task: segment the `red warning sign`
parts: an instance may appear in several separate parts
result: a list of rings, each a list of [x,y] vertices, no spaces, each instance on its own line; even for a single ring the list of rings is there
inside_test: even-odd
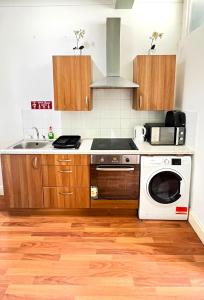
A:
[[[31,101],[31,109],[52,109],[52,101]]]
[[[188,207],[182,207],[178,206],[180,207],[176,207],[176,214],[187,214],[188,212]]]

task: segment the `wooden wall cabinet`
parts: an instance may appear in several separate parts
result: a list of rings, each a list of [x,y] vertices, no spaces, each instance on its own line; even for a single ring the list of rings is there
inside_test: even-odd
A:
[[[139,86],[140,87],[134,90],[133,109],[140,110],[155,111],[168,110],[172,110],[174,107],[174,90],[175,82],[176,60],[176,55],[140,55],[135,58],[134,63],[133,71],[134,77],[134,82],[138,82]]]
[[[1,158],[2,160],[3,176],[5,195],[6,198],[9,203],[9,208],[43,208],[42,185],[42,176],[41,159],[41,155],[2,155]]]
[[[92,94],[90,86],[91,82],[91,56],[53,56],[53,72],[54,90],[55,110],[66,111],[88,111],[92,109]]]

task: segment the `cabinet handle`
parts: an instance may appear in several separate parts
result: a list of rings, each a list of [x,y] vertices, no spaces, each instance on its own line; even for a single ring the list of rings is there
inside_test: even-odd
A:
[[[34,157],[32,160],[32,165],[34,169],[37,169],[38,167],[38,157]]]
[[[58,162],[71,162],[73,160],[69,159],[58,159]]]
[[[141,95],[140,94],[139,101],[139,108],[143,107],[142,106],[143,99]]]
[[[59,194],[65,196],[72,195],[74,193],[72,192],[59,192]]]
[[[86,107],[88,107],[88,97],[87,95],[85,99]]]
[[[57,172],[62,173],[72,173],[72,170],[60,170]]]

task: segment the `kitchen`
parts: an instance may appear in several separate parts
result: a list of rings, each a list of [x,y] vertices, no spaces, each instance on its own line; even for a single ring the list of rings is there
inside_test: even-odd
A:
[[[116,9],[111,1],[61,1],[57,4],[40,1],[36,3],[20,1],[16,4],[2,2],[0,8],[2,19],[2,37],[4,46],[2,50],[1,93],[1,150],[6,196],[0,197],[2,205],[10,203],[9,214],[2,212],[1,221],[2,240],[0,294],[2,298],[13,297],[20,299],[46,299],[51,297],[55,299],[131,299],[155,299],[202,299],[203,290],[203,246],[199,239],[203,240],[202,178],[202,113],[202,41],[203,25],[187,35],[188,5],[182,1],[135,1],[133,9],[122,9],[120,1],[116,1]],[[120,39],[120,47],[116,46],[114,61],[119,58],[120,66],[113,64],[122,77],[136,84],[134,59],[149,57],[177,55],[175,106],[156,109],[142,107],[144,101],[135,95],[137,88],[90,87],[89,96],[78,110],[71,101],[68,108],[60,107],[56,103],[56,83],[66,65],[55,58],[75,55],[73,59],[80,59],[79,53],[74,53],[75,37],[73,31],[82,28],[85,32],[81,59],[88,57],[92,71],[91,84],[100,83],[112,62],[105,46],[115,44],[114,36],[107,39],[107,18],[120,18]],[[137,219],[139,202],[146,191],[141,181],[155,172],[158,157],[164,157],[157,167],[176,170],[181,176],[188,174],[187,179],[177,183],[185,201],[191,200],[190,213],[183,211],[174,211],[175,219],[164,215],[162,205],[157,205],[156,216],[144,217],[144,222]],[[107,150],[107,144],[100,150],[92,148],[92,141],[99,139],[134,139],[134,128],[149,123],[165,123],[166,112],[174,109],[186,112],[186,138],[185,145],[154,146],[147,142],[135,142],[139,150],[115,149]],[[90,176],[94,165],[99,169],[107,164],[110,169],[110,161],[102,163],[108,153],[112,155],[111,163],[121,165],[120,161],[130,159],[130,164],[125,164],[123,174],[132,167],[143,172],[137,187],[138,196],[131,200],[97,198],[96,182],[90,185],[90,181],[96,179],[107,188],[110,179],[123,173],[114,171],[100,170],[100,176]],[[82,137],[79,149],[54,149],[47,139],[50,125],[56,137],[63,135],[78,135]],[[40,141],[47,143],[45,147],[38,149],[13,149],[23,138],[32,142],[37,139],[37,131],[32,127],[38,127]],[[156,53],[148,55],[150,36],[155,29],[164,33],[156,46]],[[31,109],[31,102],[52,101],[53,109]],[[183,171],[183,160],[186,156],[192,158],[191,190],[189,180],[189,167]],[[124,174],[118,181],[117,196],[121,196],[129,181],[123,182]],[[148,160],[147,167],[153,164],[150,171],[145,169],[146,157],[155,158],[156,162]],[[6,245],[15,249],[13,264],[11,260],[12,251],[4,249]],[[156,269],[167,273],[162,280],[156,273]],[[73,70],[66,75],[71,81],[75,74]],[[143,211],[154,211],[145,205]],[[97,160],[93,155],[100,155],[100,165]],[[179,221],[182,216],[190,222]],[[75,175],[72,179],[68,171]],[[189,204],[181,204],[181,209]],[[131,265],[140,271],[132,270]],[[53,176],[53,172],[57,172],[58,176]],[[69,186],[75,188],[71,192]],[[131,160],[133,154],[135,161]]]

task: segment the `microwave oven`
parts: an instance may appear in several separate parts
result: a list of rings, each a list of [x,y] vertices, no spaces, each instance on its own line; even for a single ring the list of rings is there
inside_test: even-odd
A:
[[[184,126],[174,127],[166,127],[165,124],[155,123],[147,123],[143,126],[146,128],[145,140],[147,141],[152,145],[184,145],[185,143],[186,133],[186,129]]]

